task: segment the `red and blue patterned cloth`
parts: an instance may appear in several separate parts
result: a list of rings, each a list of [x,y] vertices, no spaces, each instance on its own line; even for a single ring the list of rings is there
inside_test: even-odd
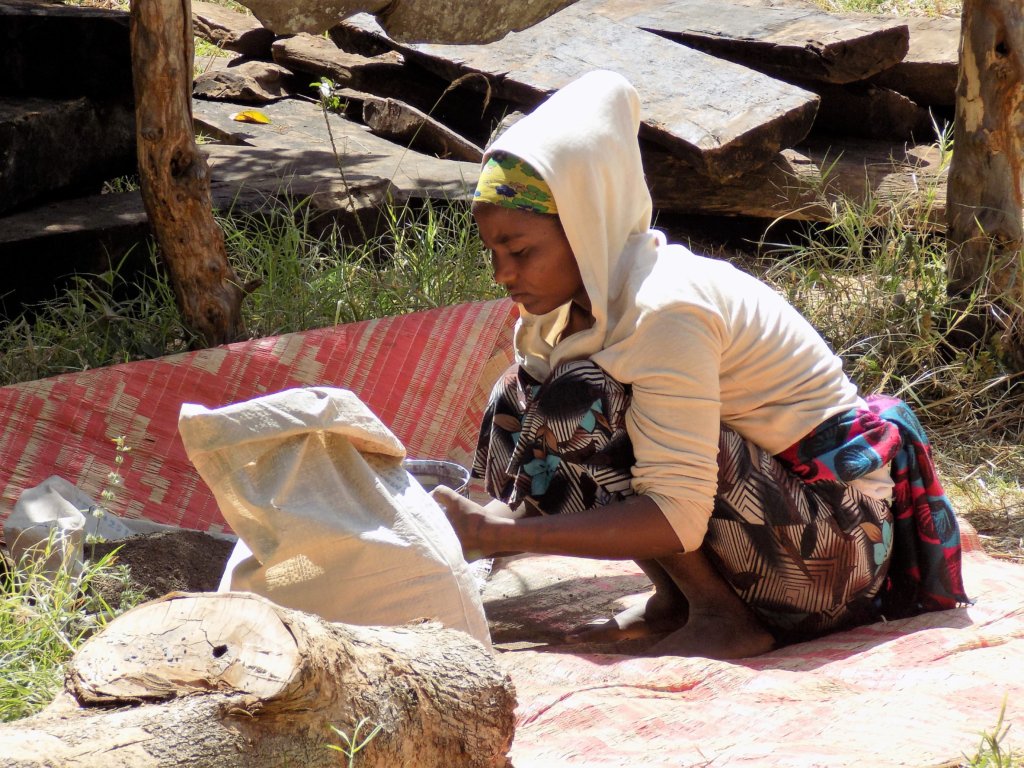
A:
[[[889,619],[925,611],[949,609],[968,602],[962,581],[960,534],[955,514],[935,471],[930,444],[918,419],[903,401],[888,396],[874,395],[866,398],[868,409],[853,409],[828,419],[795,444],[777,456],[792,472],[808,483],[835,481],[849,482],[890,463],[894,483],[892,505],[894,524],[894,547],[887,583],[881,594],[882,611]]]

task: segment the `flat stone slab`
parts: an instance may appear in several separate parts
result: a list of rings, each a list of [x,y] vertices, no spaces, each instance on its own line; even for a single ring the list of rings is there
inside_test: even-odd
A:
[[[288,97],[293,89],[294,74],[291,70],[271,62],[252,60],[245,60],[235,65],[219,66],[196,76],[193,83],[193,95],[207,99],[238,102],[250,104],[262,104]]]
[[[0,95],[62,98],[87,95],[102,98],[121,97],[131,100],[132,86],[129,34],[129,14],[125,11],[46,3],[24,3],[0,0]]]
[[[233,10],[225,6],[201,0],[192,0],[191,5],[194,34],[212,44],[227,50],[241,54],[249,58],[269,59],[271,45],[275,38],[274,33],[265,27],[253,16]]]
[[[588,71],[602,67],[621,73],[639,90],[643,105],[641,135],[659,144],[710,177],[727,180],[768,162],[783,148],[797,144],[810,131],[818,101],[816,95],[753,70],[680,45],[662,37],[597,15],[575,4],[530,28],[488,45],[406,45],[391,41],[398,50],[452,81],[464,75],[482,76],[496,96],[530,106]],[[372,37],[387,38],[371,17],[364,14],[344,22]]]
[[[131,172],[135,166],[135,119],[131,106],[119,100],[98,100],[85,97],[57,99],[0,97],[0,213],[44,198],[55,191],[80,189]]]
[[[893,66],[903,60],[908,51],[909,35],[907,24],[900,20],[863,17],[845,18],[806,8],[733,5],[716,0],[579,0],[578,11],[591,10],[607,18],[659,34],[715,56],[737,62],[761,71],[782,76],[835,83],[847,83],[863,80]]]
[[[887,141],[818,139],[805,145],[784,150],[768,165],[744,176],[719,184],[700,179],[674,157],[653,147],[644,150],[644,165],[655,208],[684,214],[746,216],[768,219],[784,218],[793,220],[828,221],[833,215],[831,204],[842,197],[856,204],[872,199],[879,210],[897,208],[905,213],[911,211],[940,228],[945,224],[947,165],[935,144],[897,145]]]
[[[242,109],[234,104],[193,100],[193,114],[198,130],[234,144],[211,144],[202,148],[208,153],[214,201],[250,205],[270,197],[310,198],[313,207],[321,211],[350,209],[349,196],[356,198],[356,209],[373,208],[389,198],[400,204],[411,199],[465,199],[472,193],[478,173],[477,164],[435,158],[397,145],[375,136],[366,127],[334,114],[328,115],[338,158],[334,155],[323,112],[320,105],[291,98],[259,108],[272,121],[266,125],[235,122],[230,115]]]
[[[526,28],[574,1],[572,0],[522,0],[512,3],[505,0],[415,0],[400,2],[389,0],[268,0],[240,0],[269,28],[281,35],[304,33],[320,34],[333,26],[341,19],[364,11],[375,14],[393,37],[409,42],[431,41],[453,44],[486,43],[500,38],[510,31]]]
[[[908,53],[902,62],[878,75],[874,80],[879,84],[904,94],[922,106],[955,106],[955,94],[958,74],[960,33],[961,23],[959,18],[934,17],[912,17],[905,20],[909,27],[910,41]]]

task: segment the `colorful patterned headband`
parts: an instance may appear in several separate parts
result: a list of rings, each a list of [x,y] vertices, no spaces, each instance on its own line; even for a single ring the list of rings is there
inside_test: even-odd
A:
[[[554,198],[548,185],[528,163],[511,154],[499,151],[491,155],[481,171],[474,195],[474,202],[478,201],[515,209],[547,214],[558,214]]]

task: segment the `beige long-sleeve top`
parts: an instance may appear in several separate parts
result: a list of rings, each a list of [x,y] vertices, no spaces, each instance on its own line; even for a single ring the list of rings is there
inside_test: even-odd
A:
[[[556,342],[568,316],[568,306],[539,317],[522,311],[515,338],[516,359],[534,377],[542,380],[559,361],[590,358],[617,380],[633,388],[627,427],[636,453],[633,490],[653,497],[688,551],[701,546],[717,487],[717,446],[721,424],[774,454],[783,450],[831,416],[863,403],[855,386],[844,373],[840,362],[817,332],[788,302],[766,285],[722,261],[699,256],[678,245],[667,245],[661,232],[650,228],[651,202],[644,180],[637,135],[640,107],[636,92],[622,77],[610,72],[593,72],[568,85],[500,137],[491,148],[505,150],[528,161],[550,185],[591,304],[594,326]]]

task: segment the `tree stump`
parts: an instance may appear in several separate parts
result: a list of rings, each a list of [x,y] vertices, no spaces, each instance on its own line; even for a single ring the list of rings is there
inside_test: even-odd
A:
[[[228,260],[222,231],[213,217],[208,164],[195,143],[192,121],[191,98],[193,51],[191,11],[188,0],[132,0],[130,15],[130,31],[136,116],[137,150],[142,198],[185,323],[203,336],[208,346],[238,340],[245,334],[240,312],[244,292]]]
[[[1024,270],[1019,259],[1024,237],[1022,226],[1022,165],[1024,158],[1024,4],[1018,0],[965,0],[962,12],[959,77],[957,86],[953,157],[950,166],[947,196],[949,257],[948,274],[950,293],[967,301],[973,293],[997,309],[988,317],[996,319],[1003,352],[1020,367],[1024,366],[1024,333],[1021,305],[1024,300]]]
[[[513,737],[515,696],[511,682],[481,645],[463,633],[430,624],[395,627],[364,627],[328,622],[246,593],[173,593],[127,612],[82,646],[71,661],[62,694],[38,715],[0,726],[1,766],[62,766],[66,768],[141,768],[202,765],[217,768],[261,768],[265,766],[339,766],[342,757],[326,745],[340,743],[331,726],[353,736],[360,721],[381,729],[357,755],[359,768],[452,768],[501,768]]]

